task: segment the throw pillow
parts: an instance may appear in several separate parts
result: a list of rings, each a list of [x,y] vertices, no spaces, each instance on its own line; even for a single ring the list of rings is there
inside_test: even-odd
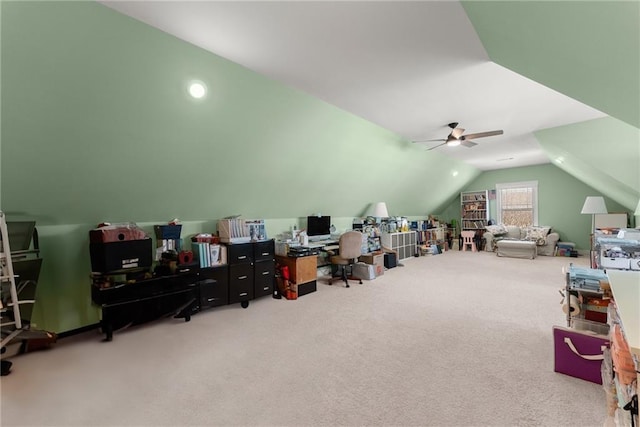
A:
[[[485,226],[486,231],[494,235],[495,236],[500,236],[506,234],[508,230],[507,231],[506,227],[502,224],[498,225],[489,225]]]
[[[551,227],[541,226],[530,226],[526,230],[525,240],[535,241],[537,246],[544,246],[546,243],[546,236],[549,234]]]

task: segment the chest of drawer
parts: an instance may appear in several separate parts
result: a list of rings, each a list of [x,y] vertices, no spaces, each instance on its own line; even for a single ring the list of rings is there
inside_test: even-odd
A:
[[[273,291],[275,283],[275,261],[262,261],[254,263],[254,297],[270,295]]]
[[[273,260],[275,253],[275,247],[274,240],[267,240],[269,241],[254,242],[254,255],[253,259],[257,262],[260,261]]]
[[[249,263],[253,262],[253,258],[254,250],[252,243],[247,243],[245,244],[231,244],[227,246],[228,264]]]

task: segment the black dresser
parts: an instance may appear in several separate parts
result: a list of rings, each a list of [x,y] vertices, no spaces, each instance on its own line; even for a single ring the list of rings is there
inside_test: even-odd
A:
[[[198,297],[197,304],[194,308],[194,312],[206,309],[229,304],[229,293],[228,280],[229,270],[227,265],[218,265],[220,266],[201,268],[198,271]]]
[[[134,325],[167,316],[172,316],[189,321],[197,301],[198,291],[196,272],[188,271],[174,275],[137,279],[133,282],[114,283],[108,287],[100,287],[101,280],[95,276],[92,288],[92,297],[93,303],[99,305],[102,313],[101,326],[107,341],[112,341],[113,331],[128,325]]]
[[[274,240],[267,240],[258,242],[227,244],[227,253],[229,273],[229,304],[240,303],[243,308],[248,307],[249,301],[255,298],[272,294],[275,283],[275,245]]]

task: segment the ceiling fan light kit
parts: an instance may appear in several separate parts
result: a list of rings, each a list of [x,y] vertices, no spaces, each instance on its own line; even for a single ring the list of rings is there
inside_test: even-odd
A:
[[[448,141],[446,143],[449,147],[453,147],[461,145],[461,141],[458,139],[452,139]]]
[[[470,140],[473,139],[501,135],[503,134],[503,130],[498,130],[474,133],[467,135],[463,135],[465,129],[456,127],[458,126],[458,122],[452,122],[447,125],[452,130],[446,139],[441,139],[422,141],[412,141],[415,142],[426,142],[445,141],[440,144],[430,148],[428,150],[434,149],[446,144],[448,147],[453,147],[461,145],[470,148],[478,144]]]

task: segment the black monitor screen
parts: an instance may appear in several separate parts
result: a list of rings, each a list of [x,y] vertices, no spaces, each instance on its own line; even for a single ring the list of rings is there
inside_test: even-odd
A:
[[[307,235],[312,236],[331,235],[330,227],[331,228],[331,216],[307,216]]]

